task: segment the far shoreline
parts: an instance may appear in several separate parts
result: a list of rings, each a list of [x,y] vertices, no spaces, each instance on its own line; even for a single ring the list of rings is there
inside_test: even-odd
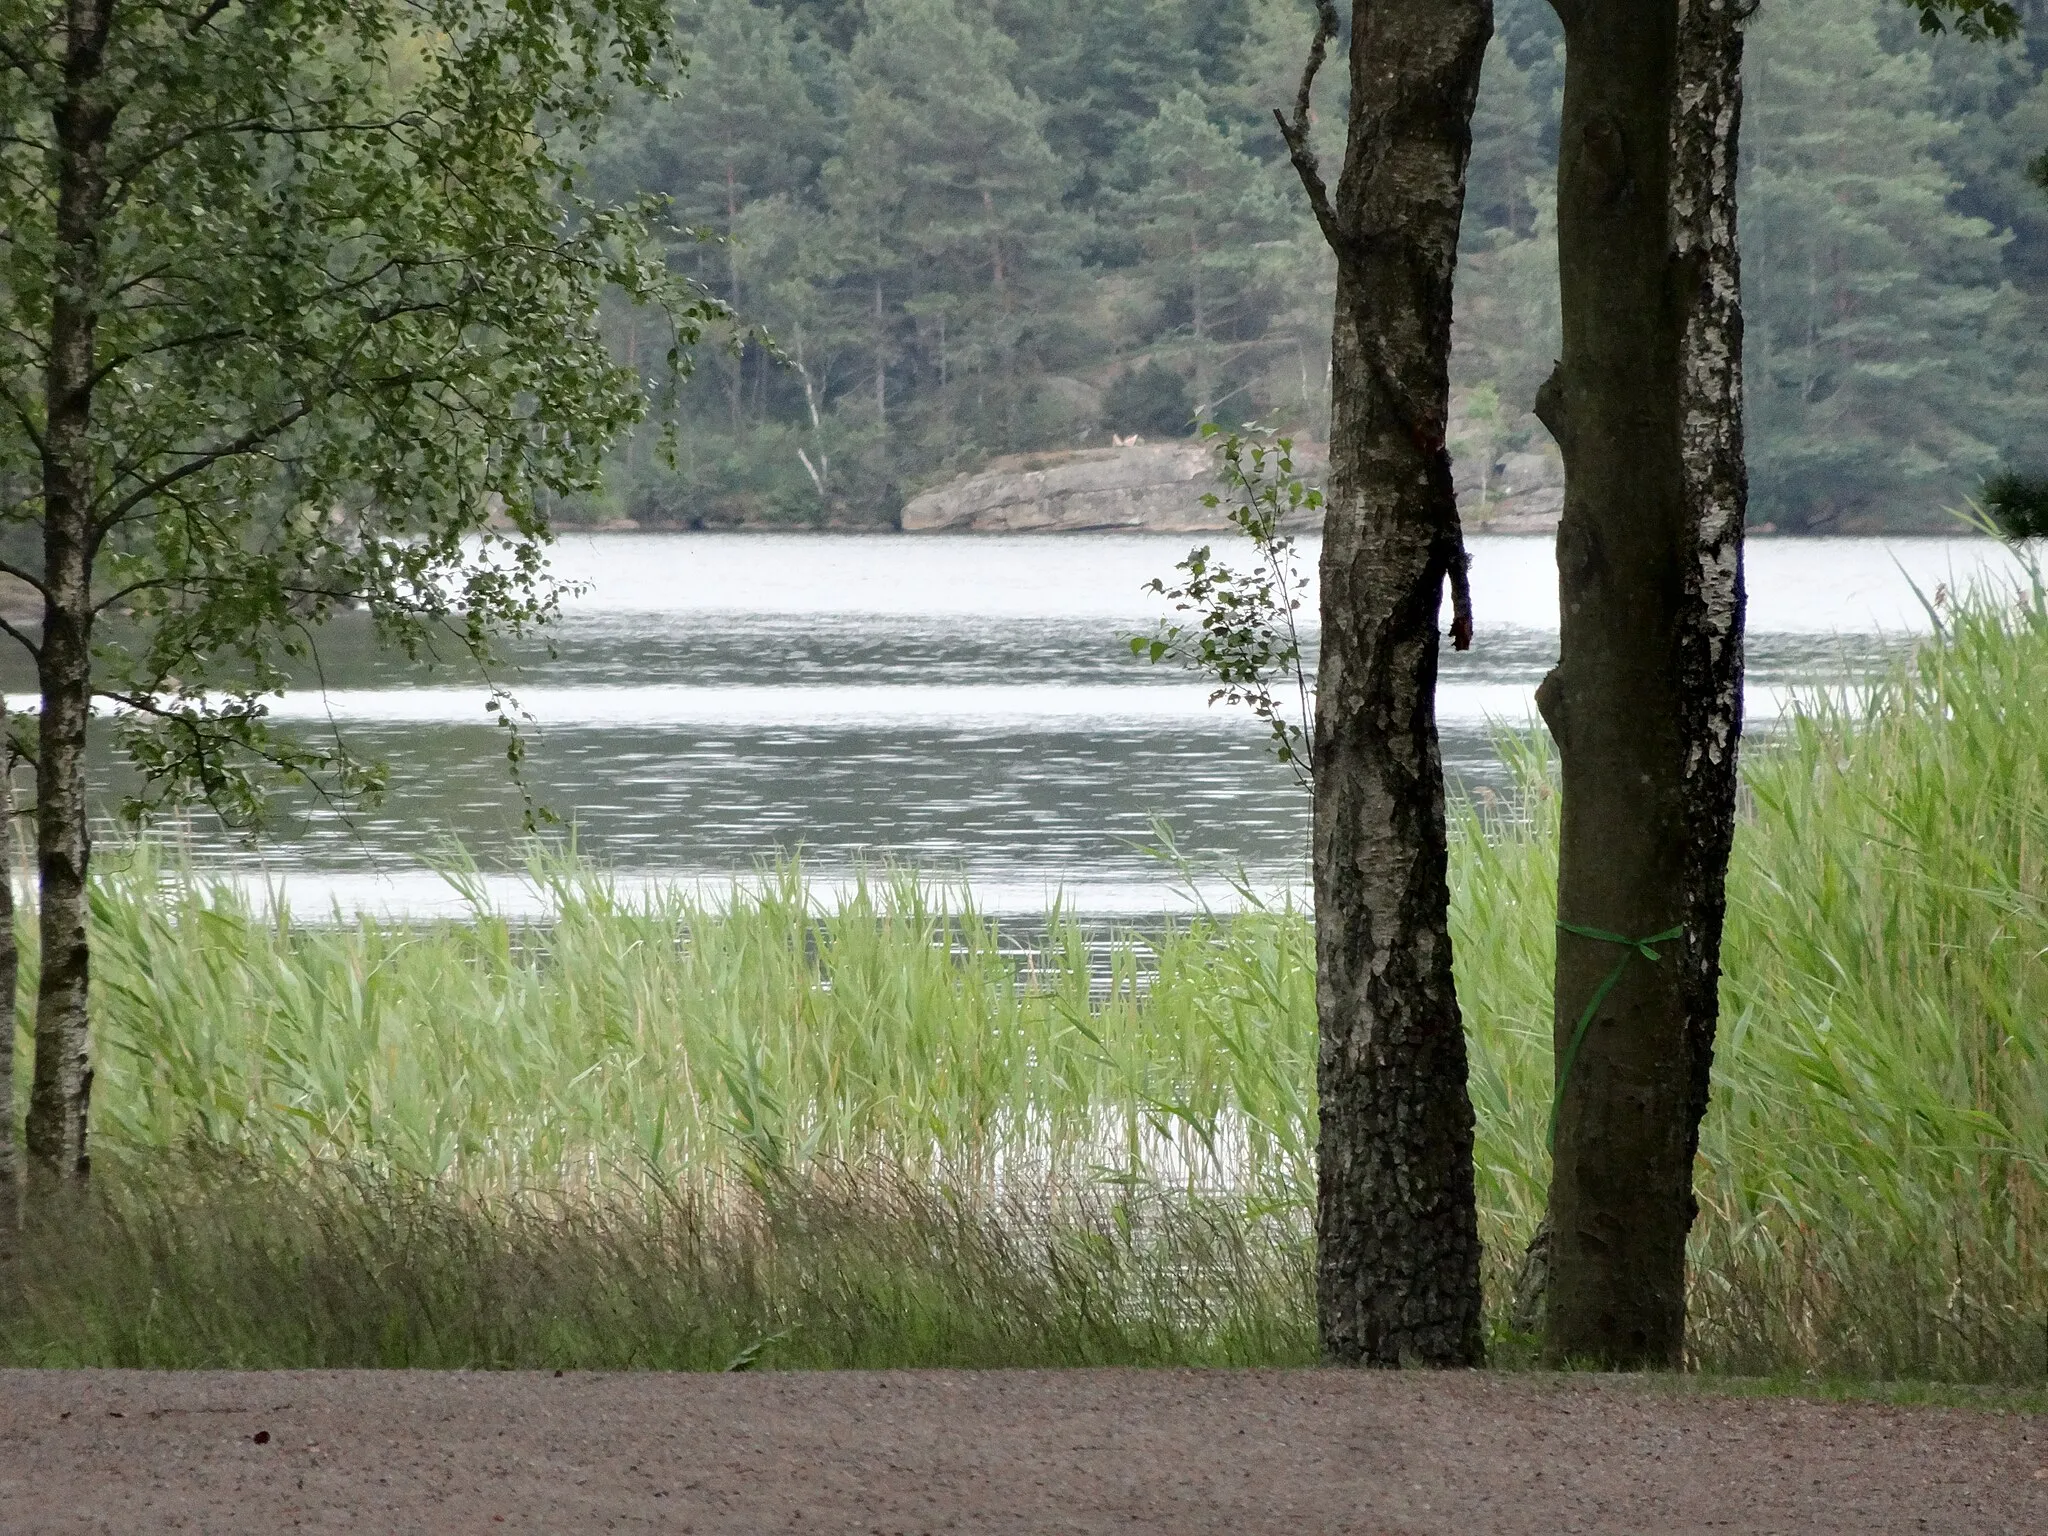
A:
[[[711,523],[640,520],[625,518],[589,523],[562,521],[550,524],[554,536],[612,534],[796,536],[899,538],[919,542],[949,539],[984,540],[1019,538],[1051,541],[1112,535],[1189,538],[1229,532],[1228,528],[1208,530],[1165,529],[1109,525],[1094,527],[1047,529],[973,529],[959,528],[908,530],[892,524]],[[1812,532],[1785,530],[1768,523],[1747,527],[1744,538],[1797,541],[1926,539],[1975,541],[1993,536],[1959,519],[1949,528],[1921,527],[1900,530],[1866,529]],[[1483,526],[1466,529],[1466,538],[1552,540],[1556,531],[1491,530]],[[1297,537],[1316,537],[1320,530],[1303,529]]]

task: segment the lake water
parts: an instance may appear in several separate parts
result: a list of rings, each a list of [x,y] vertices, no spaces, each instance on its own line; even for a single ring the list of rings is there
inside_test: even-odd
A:
[[[1202,684],[1132,659],[1123,636],[1152,628],[1165,607],[1142,587],[1187,554],[1189,535],[946,537],[601,534],[564,537],[554,556],[559,573],[586,586],[552,632],[554,654],[526,651],[505,678],[534,720],[526,781],[590,856],[628,882],[653,878],[719,883],[796,850],[827,882],[884,859],[967,880],[988,910],[1039,913],[1056,891],[1083,913],[1139,915],[1174,908],[1176,873],[1147,849],[1160,822],[1210,874],[1210,895],[1227,889],[1216,872],[1240,867],[1261,887],[1298,883],[1304,867],[1308,804],[1243,711],[1211,706]],[[328,690],[288,696],[277,713],[314,729],[336,721],[360,750],[389,759],[395,788],[382,807],[348,818],[303,802],[255,849],[197,821],[188,831],[200,861],[257,881],[282,879],[294,906],[426,911],[457,904],[427,865],[458,841],[493,878],[494,897],[515,910],[532,902],[517,876],[521,803],[475,680],[411,673],[343,631],[327,663]],[[1752,727],[1768,728],[1791,688],[1854,681],[1929,627],[1917,595],[2011,564],[1990,540],[1763,540],[1750,545]],[[1440,703],[1446,764],[1456,784],[1499,782],[1493,732],[1533,720],[1532,692],[1557,650],[1556,578],[1549,538],[1478,538],[1473,545],[1477,642],[1469,654],[1445,653]]]

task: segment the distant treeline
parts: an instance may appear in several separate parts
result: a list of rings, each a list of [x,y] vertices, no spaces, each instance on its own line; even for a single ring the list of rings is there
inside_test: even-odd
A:
[[[1331,266],[1292,179],[1269,109],[1292,99],[1314,7],[1307,0],[681,0],[676,13],[692,59],[674,97],[622,110],[591,176],[601,195],[656,191],[673,198],[677,263],[733,305],[750,328],[685,386],[675,466],[646,431],[618,456],[608,505],[586,513],[672,523],[887,523],[915,490],[994,456],[1182,434],[1195,419],[1268,420],[1320,438],[1325,430]],[[1792,532],[1929,527],[2003,461],[2038,469],[2048,457],[2039,403],[2048,392],[2048,197],[2026,176],[2048,144],[2048,0],[2028,0],[2027,40],[2006,49],[1918,35],[1908,10],[1884,0],[1765,0],[1750,33],[1742,146],[1752,518]],[[1504,455],[1543,435],[1527,409],[1558,348],[1552,198],[1563,43],[1547,0],[1500,0],[1475,131],[1458,299],[1457,388]],[[1344,71],[1328,71],[1317,96],[1326,161],[1341,158]],[[618,321],[621,348],[651,365],[655,338]]]

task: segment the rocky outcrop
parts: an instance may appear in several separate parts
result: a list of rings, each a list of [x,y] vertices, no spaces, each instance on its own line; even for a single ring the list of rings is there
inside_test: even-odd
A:
[[[1564,472],[1560,455],[1546,444],[1547,451],[1513,452],[1497,460],[1483,482],[1476,461],[1456,464],[1461,515],[1468,534],[1554,533],[1561,515],[1564,492]]]
[[[1215,488],[1216,461],[1210,445],[1181,441],[1005,457],[915,497],[903,509],[901,525],[906,532],[1031,532],[1134,531],[1207,532],[1227,527],[1226,507],[1206,508],[1201,498]],[[1558,454],[1546,444],[1545,451],[1510,452],[1486,466],[1476,457],[1460,454],[1453,467],[1466,529],[1472,533],[1534,533],[1554,531],[1563,503],[1563,470]],[[1326,462],[1321,446],[1296,443],[1296,462],[1305,477],[1319,481]]]
[[[1446,434],[1453,458],[1453,479],[1465,532],[1502,534],[1555,532],[1563,507],[1564,467],[1556,446],[1532,416],[1506,421],[1492,388],[1454,392]],[[1511,449],[1515,442],[1529,445]]]
[[[1174,442],[999,458],[977,473],[962,476],[913,498],[902,510],[904,531],[971,531],[988,532],[1137,530],[1194,531],[1225,526],[1222,511],[1203,507],[1201,497],[1212,488],[1216,463],[1208,447],[1200,443]]]

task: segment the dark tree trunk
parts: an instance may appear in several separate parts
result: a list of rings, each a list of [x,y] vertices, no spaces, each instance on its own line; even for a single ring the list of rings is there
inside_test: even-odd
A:
[[[1292,120],[1281,124],[1339,266],[1333,345],[1331,456],[1321,575],[1322,632],[1314,755],[1314,861],[1317,923],[1319,1048],[1318,1310],[1323,1353],[1332,1361],[1381,1365],[1476,1365],[1483,1354],[1467,1062],[1449,944],[1445,805],[1435,713],[1439,611],[1447,579],[1454,590],[1456,643],[1470,643],[1464,552],[1445,441],[1452,286],[1473,106],[1491,23],[1491,0],[1361,0],[1353,9],[1351,112],[1344,169],[1334,198],[1327,196],[1307,146],[1308,88],[1323,45],[1318,44]],[[1334,5],[1323,4],[1324,37],[1336,34]]]
[[[91,1080],[87,1033],[88,943],[85,749],[90,695],[95,471],[89,436],[101,267],[100,230],[107,188],[106,155],[116,113],[106,99],[104,55],[113,0],[72,0],[66,21],[66,90],[54,112],[58,274],[45,383],[47,415],[42,449],[45,612],[39,661],[41,693],[36,798],[41,949],[33,1079],[25,1142],[36,1169],[62,1179],[83,1178],[88,1168],[86,1129]]]
[[[1677,1366],[1684,1346],[1686,1238],[1696,1212],[1691,1181],[1715,1032],[1724,877],[1732,828],[1740,714],[1742,462],[1734,178],[1742,11],[1725,0],[1553,0],[1568,38],[1558,203],[1565,356],[1539,397],[1539,413],[1564,449],[1568,485],[1558,540],[1562,625],[1560,662],[1539,691],[1539,704],[1560,749],[1564,786],[1555,1026],[1559,1078],[1544,1327],[1547,1358],[1616,1366]]]
[[[1756,0],[1687,0],[1681,11],[1678,108],[1673,121],[1675,187],[1673,234],[1685,327],[1680,361],[1681,459],[1685,481],[1682,592],[1675,642],[1680,698],[1687,850],[1682,937],[1674,952],[1686,1005],[1688,1090],[1684,1154],[1691,1169],[1706,1109],[1717,1024],[1726,876],[1736,821],[1746,605],[1743,565],[1747,494],[1743,426],[1742,319],[1736,215],[1743,20],[1754,11]]]
[[[0,696],[0,1232],[15,1223],[20,1185],[14,1105],[19,959],[13,879],[15,867],[15,820],[9,728],[4,696]]]

